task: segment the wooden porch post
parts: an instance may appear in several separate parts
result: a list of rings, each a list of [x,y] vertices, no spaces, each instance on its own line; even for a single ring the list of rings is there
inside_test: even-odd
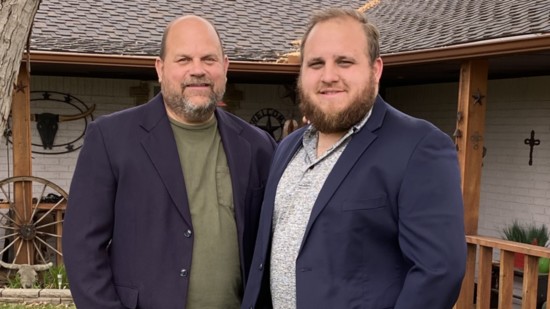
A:
[[[30,75],[24,63],[23,62],[20,69],[17,82],[13,93],[12,110],[13,158],[13,176],[27,176],[32,175],[31,146],[30,113]],[[17,223],[28,222],[32,214],[32,183],[24,182],[16,182],[14,185],[14,196],[15,208],[19,216],[14,218]],[[34,248],[27,242],[17,241],[13,249],[20,253],[17,257],[15,263],[20,264],[31,264],[34,256]]]
[[[459,86],[458,105],[456,141],[462,178],[462,189],[464,201],[465,227],[465,231],[467,235],[476,235],[478,227],[481,174],[486,109],[487,99],[488,59],[466,60],[462,65]]]
[[[461,67],[458,100],[457,125],[455,136],[462,179],[462,191],[464,202],[465,235],[477,235],[479,215],[480,190],[483,147],[487,93],[488,63],[487,59],[466,60]],[[476,246],[468,243],[468,256],[465,276],[462,283],[461,293],[454,308],[461,309],[472,309],[474,288],[476,252]]]

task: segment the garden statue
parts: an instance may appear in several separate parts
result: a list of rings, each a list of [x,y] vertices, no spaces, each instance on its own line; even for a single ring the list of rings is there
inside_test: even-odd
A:
[[[37,280],[37,272],[46,270],[53,266],[52,262],[45,264],[38,264],[34,265],[24,264],[14,264],[6,263],[0,260],[0,265],[6,269],[17,270],[17,274],[19,275],[22,288],[32,288]]]

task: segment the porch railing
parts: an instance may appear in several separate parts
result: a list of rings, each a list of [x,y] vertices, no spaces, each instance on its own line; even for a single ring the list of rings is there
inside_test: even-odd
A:
[[[519,272],[522,276],[521,291],[521,309],[537,309],[537,294],[539,278],[538,262],[540,257],[550,258],[550,248],[520,243],[489,237],[467,235],[467,260],[466,273],[463,281],[460,296],[453,309],[490,309],[491,293],[498,293],[498,307],[492,308],[505,309],[513,309],[514,278]],[[514,260],[515,254],[524,254],[525,258],[523,271],[514,270]],[[546,302],[550,304],[549,292],[550,284],[547,284]],[[500,251],[499,258],[495,261],[493,253],[495,249]],[[498,272],[497,283],[492,275],[494,271]],[[474,293],[476,296],[474,301]]]

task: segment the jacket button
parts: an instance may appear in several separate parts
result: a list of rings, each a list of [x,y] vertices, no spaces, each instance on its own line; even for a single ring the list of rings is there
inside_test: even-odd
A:
[[[187,277],[188,275],[188,271],[186,269],[182,269],[180,272],[180,276],[183,277]]]
[[[192,233],[192,231],[188,229],[188,230],[185,231],[183,235],[187,238],[191,237]]]
[[[262,271],[263,269],[263,263],[260,263],[259,268],[258,266],[258,270]]]

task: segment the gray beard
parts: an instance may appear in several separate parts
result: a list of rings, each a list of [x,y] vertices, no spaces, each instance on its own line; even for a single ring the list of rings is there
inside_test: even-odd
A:
[[[173,113],[186,120],[190,122],[203,122],[209,119],[216,108],[217,102],[216,98],[214,94],[211,95],[208,104],[199,106],[195,105],[184,97],[182,96],[165,96],[163,93],[164,102],[170,109]]]

